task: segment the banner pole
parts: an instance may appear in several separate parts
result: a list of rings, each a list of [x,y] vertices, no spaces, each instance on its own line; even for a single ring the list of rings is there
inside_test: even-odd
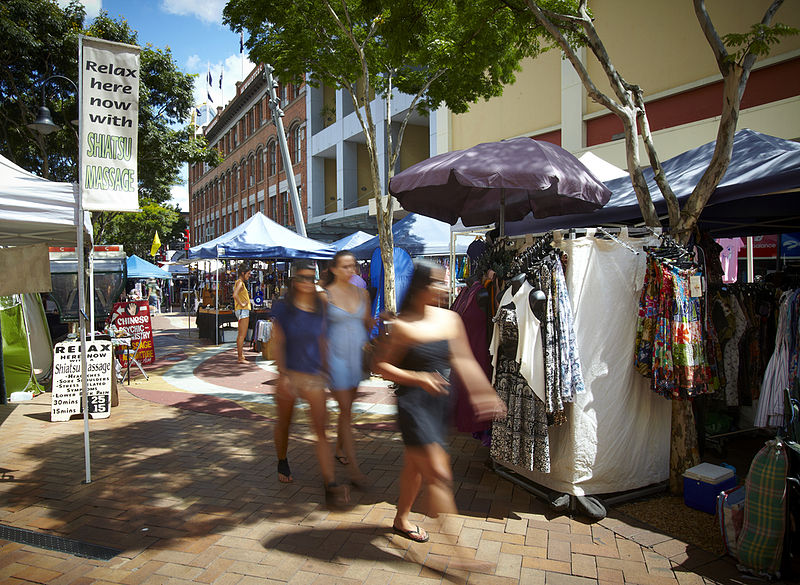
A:
[[[77,160],[79,168],[78,177],[78,184],[75,189],[76,205],[76,229],[78,265],[78,316],[81,347],[80,368],[82,406],[84,425],[85,484],[91,483],[91,459],[90,448],[88,402],[86,374],[87,370],[86,363],[87,350],[86,343],[86,313],[84,255],[84,241],[83,180],[84,170],[82,164],[82,149],[79,143]],[[79,75],[78,88],[83,87],[83,73],[81,64],[83,63],[83,35],[79,39],[78,51]],[[78,98],[79,108],[79,135],[83,120],[83,103],[79,94]]]

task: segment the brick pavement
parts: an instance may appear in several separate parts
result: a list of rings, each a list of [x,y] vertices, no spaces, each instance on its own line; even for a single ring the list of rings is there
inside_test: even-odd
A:
[[[301,423],[293,427],[289,456],[296,482],[284,485],[276,481],[270,417],[242,418],[193,410],[204,397],[186,392],[186,404],[168,405],[135,397],[126,386],[120,387],[120,404],[108,419],[91,421],[92,484],[84,485],[83,420],[49,423],[49,393],[28,402],[0,408],[0,440],[4,448],[0,468],[0,523],[121,549],[111,561],[90,560],[0,540],[0,583],[46,583],[55,585],[114,584],[137,585],[200,583],[223,585],[278,584],[430,584],[434,583],[564,585],[602,584],[679,585],[743,582],[731,561],[684,544],[611,510],[608,518],[595,524],[551,513],[543,503],[486,468],[487,450],[469,436],[455,435],[450,443],[459,513],[440,524],[424,516],[424,499],[416,504],[414,519],[431,532],[428,544],[412,543],[390,532],[403,449],[399,434],[391,428],[365,424],[356,428],[357,450],[373,485],[367,493],[354,492],[352,510],[326,511],[309,428]],[[189,333],[174,330],[174,320],[155,318],[161,331],[156,346],[162,357],[149,383],[136,378],[130,389],[176,392],[160,375],[173,363],[203,351]],[[494,564],[489,572],[467,572],[453,568],[455,554]],[[235,389],[238,376],[262,375],[231,366],[231,374],[219,379]],[[343,480],[345,467],[336,466]]]

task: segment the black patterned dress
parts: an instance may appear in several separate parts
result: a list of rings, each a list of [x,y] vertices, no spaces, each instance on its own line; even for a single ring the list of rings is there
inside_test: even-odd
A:
[[[498,324],[499,342],[496,364],[494,385],[499,397],[506,403],[508,414],[504,419],[494,421],[492,427],[491,458],[501,463],[507,463],[546,473],[550,472],[550,456],[546,404],[538,398],[520,373],[520,366],[515,359],[518,340],[518,329],[516,311],[513,307],[500,307],[495,318]]]

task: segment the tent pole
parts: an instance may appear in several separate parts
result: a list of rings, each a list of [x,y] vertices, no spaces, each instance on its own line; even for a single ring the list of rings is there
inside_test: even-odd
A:
[[[29,384],[33,384],[33,393],[35,394],[39,386],[38,382],[36,379],[34,368],[34,363],[31,345],[31,337],[25,307],[25,300],[26,292],[20,295],[22,319],[25,330],[27,341],[30,369],[30,373]]]
[[[754,269],[753,256],[754,252],[753,247],[753,237],[748,235],[746,239],[747,249],[747,258],[746,262],[747,270],[747,282],[750,283],[754,282]]]
[[[503,238],[505,234],[505,199],[505,190],[501,188],[501,200],[499,220],[499,238]]]
[[[90,337],[93,343],[95,340],[95,295],[93,294],[94,290],[94,259],[93,250],[94,246],[92,246],[89,251],[88,263],[89,269],[89,293]]]
[[[82,405],[84,424],[85,484],[91,483],[91,464],[89,434],[87,385],[86,374],[87,369],[86,364],[87,349],[86,344],[86,301],[84,259],[83,208],[81,183],[75,186],[76,206],[77,249],[78,263],[78,314],[81,350],[80,357],[80,370]]]
[[[216,256],[217,262],[215,274],[216,274],[215,299],[215,335],[214,337],[216,346],[220,343],[218,336],[219,336],[219,249],[217,246],[216,250],[217,254]]]

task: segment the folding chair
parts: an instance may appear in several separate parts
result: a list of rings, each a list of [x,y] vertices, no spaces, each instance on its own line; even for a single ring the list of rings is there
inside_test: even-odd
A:
[[[124,382],[127,377],[128,385],[130,385],[130,367],[132,362],[136,366],[145,378],[148,381],[149,377],[138,360],[136,359],[138,355],[141,344],[141,340],[137,343],[132,356],[131,353],[132,347],[135,342],[132,338],[131,342],[131,346],[126,347],[127,367],[123,374],[122,378],[120,379],[120,383]]]

